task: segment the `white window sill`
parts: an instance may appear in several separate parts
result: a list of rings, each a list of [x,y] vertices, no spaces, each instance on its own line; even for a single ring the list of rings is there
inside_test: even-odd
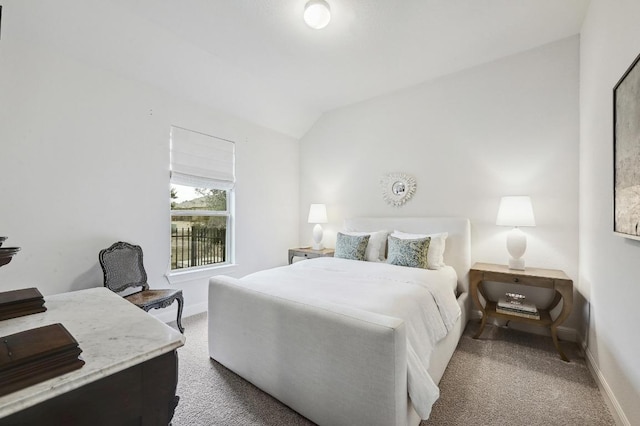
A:
[[[213,276],[227,274],[234,272],[237,268],[237,264],[224,264],[224,265],[181,271],[167,273],[166,276],[170,284],[175,284],[204,278],[208,278]]]

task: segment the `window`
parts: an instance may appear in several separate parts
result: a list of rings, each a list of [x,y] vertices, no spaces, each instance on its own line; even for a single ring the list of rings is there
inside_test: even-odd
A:
[[[171,131],[171,188],[170,192],[171,212],[171,254],[170,267],[171,271],[178,271],[231,263],[233,198],[235,157],[235,143],[200,133],[172,126]]]

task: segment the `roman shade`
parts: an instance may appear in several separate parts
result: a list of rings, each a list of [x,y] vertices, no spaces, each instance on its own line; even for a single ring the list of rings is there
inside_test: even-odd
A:
[[[171,146],[170,151],[171,173],[171,179],[175,184],[220,189],[232,189],[235,182],[234,164],[235,160],[235,143],[230,141],[178,127],[171,126]]]

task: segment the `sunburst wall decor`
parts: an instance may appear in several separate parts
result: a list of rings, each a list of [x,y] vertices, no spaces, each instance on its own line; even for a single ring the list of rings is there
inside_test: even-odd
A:
[[[402,173],[389,173],[381,178],[380,182],[382,189],[383,198],[388,204],[398,208],[403,205],[412,198],[416,190],[416,180],[413,176]]]

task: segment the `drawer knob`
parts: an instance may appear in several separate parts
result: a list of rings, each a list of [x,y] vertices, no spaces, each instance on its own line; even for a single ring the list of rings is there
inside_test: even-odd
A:
[[[518,283],[519,281],[519,277],[518,279],[517,277],[513,279],[514,284],[515,283]]]

